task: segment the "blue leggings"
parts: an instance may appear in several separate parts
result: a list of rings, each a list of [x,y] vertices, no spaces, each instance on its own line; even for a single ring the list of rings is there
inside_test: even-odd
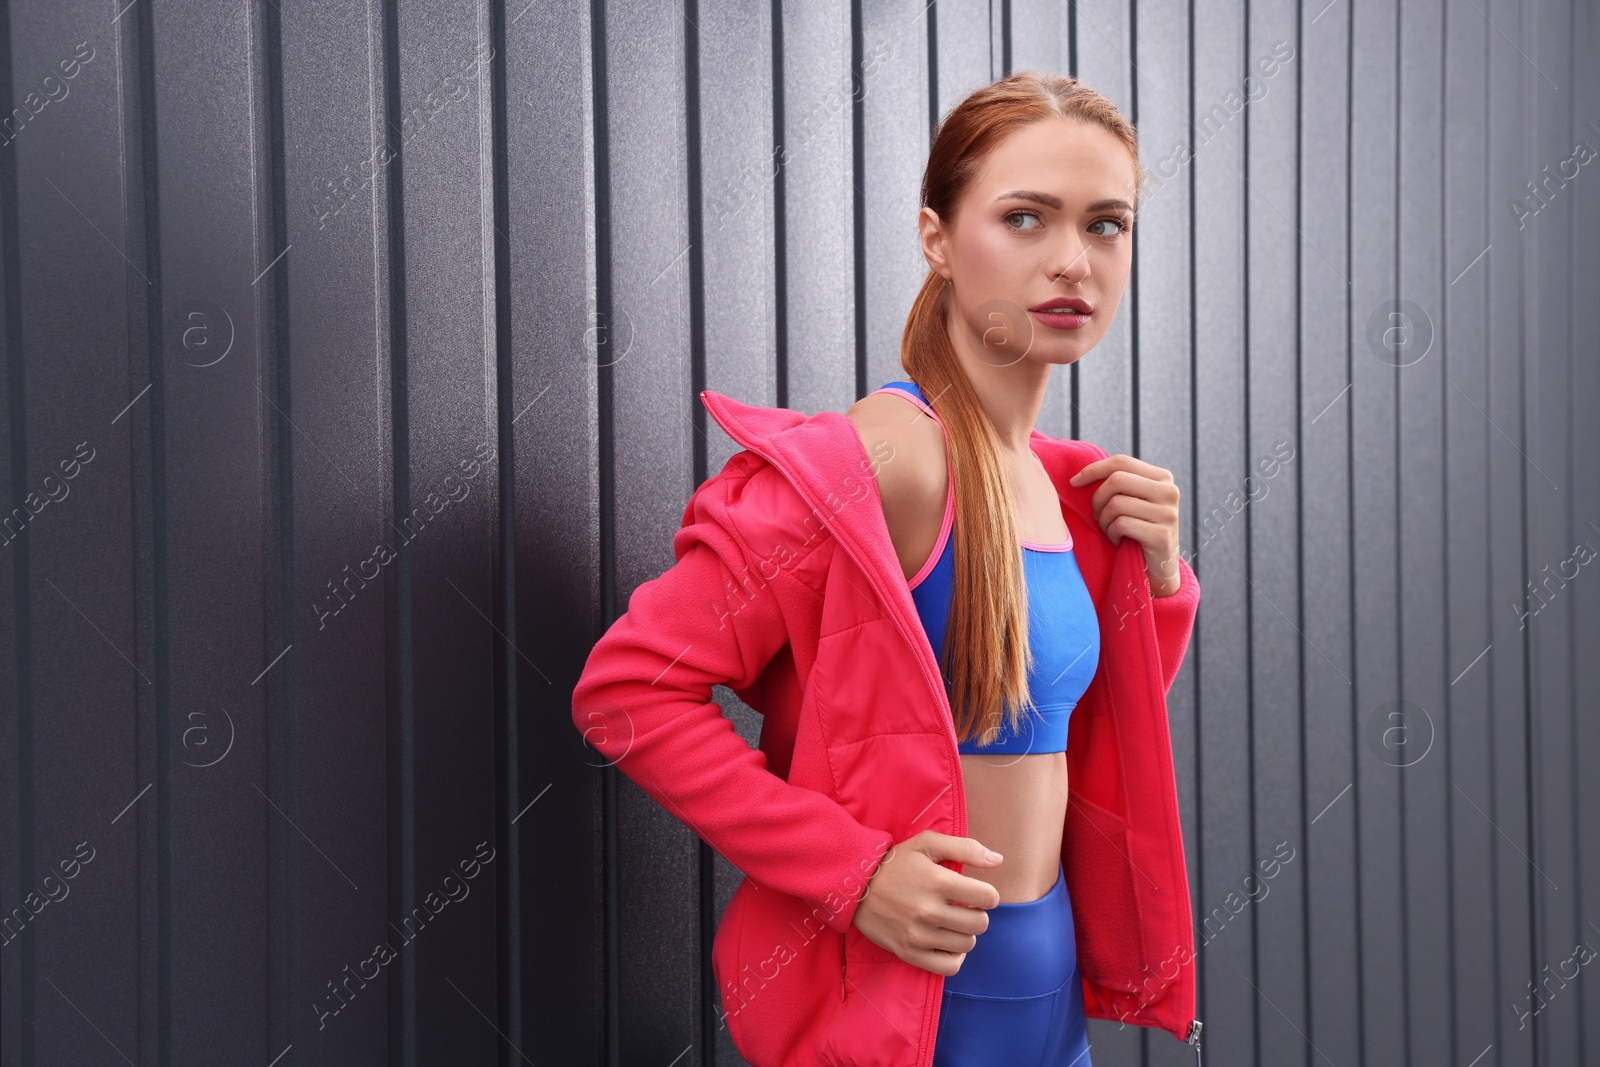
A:
[[[1058,881],[1041,899],[1016,903],[1003,903],[988,911],[989,925],[956,974],[946,978],[932,1067],[975,1067],[999,1063],[1012,1067],[1090,1067],[1081,976],[1077,965],[1073,916],[1063,871],[1058,868]]]

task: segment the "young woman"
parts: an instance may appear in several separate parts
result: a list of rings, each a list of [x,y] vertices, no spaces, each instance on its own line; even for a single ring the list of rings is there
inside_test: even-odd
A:
[[[1130,275],[1138,161],[1135,131],[1107,100],[1071,79],[1020,75],[973,95],[947,119],[925,171],[919,227],[929,271],[906,325],[902,361],[912,381],[890,383],[847,411],[865,439],[889,441],[897,459],[878,474],[887,523],[923,623],[952,685],[972,836],[1005,858],[979,861],[970,875],[994,886],[984,910],[955,911],[916,945],[897,941],[917,903],[921,869],[886,862],[855,918],[864,934],[887,947],[944,954],[928,962],[947,975],[934,1067],[1006,1061],[1091,1067],[1071,905],[1060,854],[1069,795],[1066,755],[1069,718],[1099,666],[1099,620],[1074,556],[1056,490],[1030,442],[1053,368],[1080,360],[1107,332]],[[1178,589],[1178,491],[1168,471],[1119,455],[1078,471],[1073,482],[1104,477],[1096,517],[1107,534],[1142,543],[1154,596]]]
[[[751,407],[705,391],[706,406],[745,450],[694,492],[675,543],[676,566],[640,588],[591,656],[574,694],[574,720],[592,744],[746,874],[718,927],[713,958],[727,1024],[739,1049],[754,1065],[891,1064],[940,1067],[1009,1063],[1089,1067],[1087,1016],[1158,1026],[1195,1044],[1193,936],[1164,702],[1191,632],[1200,587],[1178,551],[1178,491],[1166,469],[1034,430],[1053,367],[1075,362],[1106,334],[1129,276],[1139,170],[1135,132],[1109,101],[1070,78],[1022,72],[973,93],[941,123],[924,175],[919,226],[929,271],[903,332],[904,380],[887,383],[840,416]],[[744,744],[708,697],[722,683],[765,716],[759,752]]]

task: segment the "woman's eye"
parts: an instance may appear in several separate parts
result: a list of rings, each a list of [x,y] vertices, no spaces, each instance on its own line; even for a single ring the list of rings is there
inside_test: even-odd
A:
[[[1130,227],[1120,219],[1112,218],[1109,217],[1097,220],[1090,227],[1105,225],[1109,225],[1116,228],[1109,233],[1100,232],[1100,236],[1112,237],[1128,231]]]
[[[1024,226],[1018,225],[1012,220],[1021,219],[1032,219],[1037,225],[1039,222],[1037,215],[1031,212],[1021,211],[1009,213],[1006,217],[1006,221],[1011,225],[1013,229],[1024,230],[1030,230],[1038,228],[1038,226]]]

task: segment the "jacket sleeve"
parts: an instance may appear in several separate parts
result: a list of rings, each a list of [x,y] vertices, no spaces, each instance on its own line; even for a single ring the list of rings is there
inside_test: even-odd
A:
[[[1188,646],[1199,603],[1200,587],[1196,577],[1189,564],[1179,555],[1181,584],[1178,590],[1166,597],[1151,597],[1164,692],[1170,692]]]
[[[710,695],[718,683],[736,690],[751,685],[789,638],[783,605],[788,598],[818,596],[781,566],[769,581],[737,530],[738,499],[721,508],[699,507],[693,498],[673,542],[676,563],[659,577],[642,583],[631,595],[627,611],[613,623],[592,650],[572,697],[574,723],[589,743],[648,794],[755,882],[806,901],[821,920],[844,933],[850,926],[864,886],[894,839],[888,832],[865,826],[828,794],[791,784],[767,769],[766,755],[743,740]],[[695,497],[735,496],[743,483],[724,475],[704,483]]]

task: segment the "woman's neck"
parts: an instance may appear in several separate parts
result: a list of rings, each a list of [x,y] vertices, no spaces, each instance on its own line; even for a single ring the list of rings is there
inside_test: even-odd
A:
[[[958,359],[993,426],[1000,451],[1014,460],[1031,456],[1030,439],[1048,387],[1051,365],[988,350],[953,314],[950,318],[950,339]]]

